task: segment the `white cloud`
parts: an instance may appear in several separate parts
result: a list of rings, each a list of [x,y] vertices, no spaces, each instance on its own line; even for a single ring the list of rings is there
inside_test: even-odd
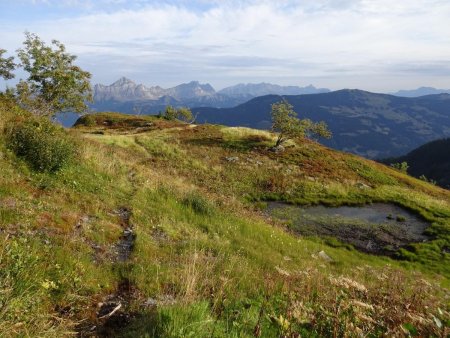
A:
[[[239,81],[276,80],[283,83],[302,84],[304,80],[336,88],[355,86],[376,90],[389,90],[399,87],[413,87],[432,80],[432,85],[450,87],[449,78],[443,76],[450,67],[450,2],[435,0],[401,0],[394,2],[386,0],[352,0],[260,1],[127,1],[127,7],[122,6],[122,0],[67,0],[58,3],[68,6],[91,6],[92,10],[75,18],[48,20],[34,20],[25,25],[8,22],[1,27],[0,39],[10,49],[16,49],[25,29],[35,32],[47,40],[56,38],[65,43],[94,74],[94,79],[110,81],[121,75],[136,75],[145,83],[171,84],[192,79],[210,80],[220,86]],[[48,2],[47,6],[55,4],[55,0],[33,2]],[[442,76],[435,68],[443,67]],[[131,74],[118,74],[124,70]]]

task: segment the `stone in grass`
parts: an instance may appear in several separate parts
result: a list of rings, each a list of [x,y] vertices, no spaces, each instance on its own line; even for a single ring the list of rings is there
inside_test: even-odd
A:
[[[355,184],[356,187],[360,189],[370,189],[372,188],[368,185],[361,182],[359,182]]]
[[[290,275],[291,274],[287,271],[277,266],[275,268],[279,274],[284,276],[289,277]]]
[[[276,153],[280,153],[285,151],[285,147],[281,145],[277,145],[279,146],[276,146],[269,148],[270,151]]]
[[[325,253],[325,250],[324,252],[323,250],[318,253],[318,257],[328,262],[332,262],[333,260],[332,258]]]
[[[233,156],[229,156],[231,157],[225,157],[225,159],[229,162],[237,162],[239,161],[239,157]]]
[[[175,298],[171,295],[160,295],[155,298],[149,297],[142,305],[145,307],[149,307],[164,306],[177,304]]]

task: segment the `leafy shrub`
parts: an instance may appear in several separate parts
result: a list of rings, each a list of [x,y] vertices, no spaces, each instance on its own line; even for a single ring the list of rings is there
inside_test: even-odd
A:
[[[396,169],[406,174],[409,168],[409,166],[407,162],[402,162],[400,163],[393,163],[392,162],[391,167]]]
[[[186,107],[176,108],[172,107],[170,105],[166,107],[164,112],[162,116],[167,120],[173,121],[174,120],[178,119],[185,122],[190,123],[192,123],[195,119],[190,109]]]
[[[25,120],[16,120],[10,121],[6,127],[6,140],[8,148],[12,150],[17,156],[24,159],[33,170],[44,172],[56,172],[73,159],[75,154],[75,146],[73,142],[63,129],[44,118],[34,118],[30,117]]]
[[[91,114],[90,114],[83,116],[83,124],[88,127],[92,127],[97,125],[97,122],[95,118],[96,117]]]
[[[178,112],[177,112],[176,108],[173,107],[169,105],[169,106],[166,107],[164,112],[163,117],[168,120],[175,120],[177,117]]]
[[[428,179],[425,175],[421,175],[420,177],[419,175],[419,179],[423,181],[427,182],[433,185],[436,185],[437,183],[437,181],[432,179]]]

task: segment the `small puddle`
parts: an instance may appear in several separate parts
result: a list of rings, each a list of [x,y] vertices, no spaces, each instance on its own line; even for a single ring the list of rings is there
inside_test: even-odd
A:
[[[393,204],[378,203],[361,206],[326,207],[321,205],[308,207],[296,206],[278,202],[268,202],[268,213],[274,217],[286,221],[290,229],[301,235],[306,236],[334,237],[345,243],[351,244],[357,249],[369,253],[387,255],[392,255],[400,248],[410,243],[426,241],[430,238],[423,233],[430,224],[425,221],[415,214],[403,208]]]

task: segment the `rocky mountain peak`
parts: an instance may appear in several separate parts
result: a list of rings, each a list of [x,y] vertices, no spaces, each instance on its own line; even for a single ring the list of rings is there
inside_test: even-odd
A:
[[[94,85],[94,99],[97,101],[106,101],[110,100],[117,101],[150,100],[156,100],[166,96],[177,100],[182,99],[192,99],[209,96],[213,96],[217,93],[210,84],[202,84],[198,81],[193,81],[176,86],[176,87],[165,89],[159,86],[147,87],[142,84],[137,84],[131,80],[125,77],[122,77],[109,86],[101,85]]]
[[[125,77],[122,77],[116,81],[111,85],[113,86],[117,86],[132,85],[136,85],[133,81]]]

